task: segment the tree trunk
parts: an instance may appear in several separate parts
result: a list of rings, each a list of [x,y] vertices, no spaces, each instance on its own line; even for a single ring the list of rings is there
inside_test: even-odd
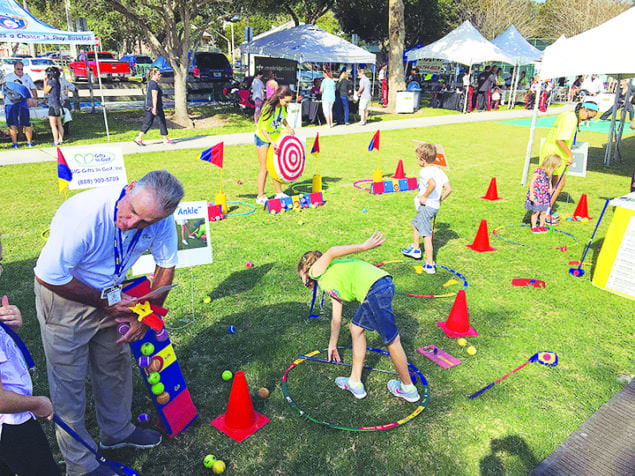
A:
[[[389,80],[388,111],[394,113],[396,108],[396,92],[405,89],[405,85],[403,65],[402,61],[405,37],[404,6],[402,0],[389,0],[389,40],[390,44],[389,49]]]
[[[187,104],[187,86],[188,64],[186,60],[185,65],[181,64],[178,68],[173,68],[174,72],[174,94],[175,110],[174,121],[189,128],[191,124],[188,113]]]

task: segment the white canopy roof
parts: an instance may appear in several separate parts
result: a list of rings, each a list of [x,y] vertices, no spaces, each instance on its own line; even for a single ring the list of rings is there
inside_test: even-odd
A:
[[[539,61],[542,55],[542,52],[529,43],[518,31],[514,25],[511,25],[507,30],[493,40],[492,43],[497,46],[509,56],[515,59],[515,63],[521,65]]]
[[[19,6],[14,0],[0,0],[0,42],[23,43],[42,43],[65,44],[95,44],[95,37],[93,32],[73,32],[58,30],[44,23]]]
[[[306,24],[292,28],[272,33],[248,43],[241,45],[242,52],[252,54],[294,60],[301,63],[306,62],[314,62],[363,63],[375,63],[376,59],[375,55],[336,36],[329,33],[314,25]]]
[[[565,40],[560,40],[545,49],[540,75],[542,79],[585,74],[603,73],[613,76],[620,74],[624,76],[635,76],[635,55],[629,52],[628,46],[632,44],[633,34],[632,30],[635,25],[635,7],[630,9],[599,26]]]
[[[406,54],[408,61],[413,61],[426,58],[442,59],[470,66],[474,64],[490,61],[499,61],[511,64],[514,64],[514,60],[498,47],[488,40],[468,21],[467,21],[444,37],[429,45],[415,50],[411,50]]]

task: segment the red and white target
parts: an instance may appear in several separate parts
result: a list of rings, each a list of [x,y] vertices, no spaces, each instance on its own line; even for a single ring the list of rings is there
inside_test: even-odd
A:
[[[296,137],[287,134],[283,134],[276,143],[278,149],[278,153],[273,153],[273,147],[270,148],[267,163],[268,172],[277,181],[285,183],[292,183],[301,177],[306,163],[306,150],[303,141]]]

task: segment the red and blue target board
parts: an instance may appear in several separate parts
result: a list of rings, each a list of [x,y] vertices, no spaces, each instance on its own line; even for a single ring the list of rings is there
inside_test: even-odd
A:
[[[157,426],[166,432],[170,437],[174,437],[190,425],[197,418],[197,411],[192,401],[168,334],[163,326],[161,330],[149,329],[141,340],[130,342],[130,347],[141,372],[142,376],[158,414]],[[147,278],[143,277],[124,283],[123,292],[136,297],[146,294],[145,290],[150,288],[150,282]]]

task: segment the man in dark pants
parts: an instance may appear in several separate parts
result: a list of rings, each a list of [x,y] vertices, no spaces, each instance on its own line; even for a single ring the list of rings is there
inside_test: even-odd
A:
[[[486,109],[487,95],[491,86],[491,68],[489,65],[477,76],[477,109],[482,110]]]

